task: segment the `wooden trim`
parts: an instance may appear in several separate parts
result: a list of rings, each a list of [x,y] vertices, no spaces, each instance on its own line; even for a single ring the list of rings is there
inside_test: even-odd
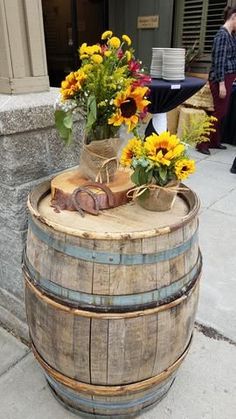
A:
[[[10,79],[5,77],[0,77],[0,93],[7,94],[11,94],[12,92],[11,88]]]
[[[5,7],[10,50],[12,69],[13,73],[13,77],[21,77],[30,76],[30,67],[27,44],[27,39],[25,27],[24,16],[24,11],[23,2],[18,0],[3,0]]]
[[[77,316],[94,319],[112,320],[119,319],[136,318],[154,314],[164,311],[177,306],[190,297],[190,296],[198,286],[200,278],[200,274],[199,276],[188,292],[187,292],[180,297],[173,301],[159,306],[154,308],[150,308],[145,310],[141,310],[130,312],[117,313],[117,312],[108,313],[88,311],[68,306],[58,302],[49,297],[42,292],[34,285],[30,281],[24,273],[25,286],[29,288],[37,297],[45,303],[55,308],[55,309],[63,311],[63,312]]]
[[[169,367],[166,370],[155,376],[143,381],[131,384],[118,386],[105,386],[88,384],[77,381],[68,377],[57,371],[47,364],[40,355],[37,351],[35,347],[32,342],[32,350],[35,357],[43,369],[54,379],[69,388],[73,390],[78,392],[82,392],[87,394],[101,396],[118,396],[126,394],[134,393],[145,390],[158,384],[165,380],[178,369],[181,364],[189,351],[192,341],[192,335],[190,340],[183,354]]]
[[[49,80],[48,76],[41,76],[37,77],[29,77],[17,78],[10,80],[11,87],[12,93],[23,93],[38,92],[45,91],[49,90]]]
[[[32,77],[12,78],[0,77],[0,92],[4,93],[15,94],[27,93],[47,91],[49,90],[49,80],[48,76],[42,76],[38,77]]]
[[[41,0],[24,0],[25,9],[26,25],[27,33],[29,48],[29,54],[31,65],[31,72],[32,76],[45,76],[47,72],[46,54],[44,42],[44,37],[43,22],[41,4]]]
[[[13,77],[10,53],[9,44],[9,40],[7,24],[6,13],[5,6],[3,1],[1,1],[0,4],[0,51],[1,55],[0,64],[0,74],[3,78],[8,76]],[[0,87],[0,92],[2,91],[1,88],[1,84]],[[5,93],[5,89],[3,92]]]

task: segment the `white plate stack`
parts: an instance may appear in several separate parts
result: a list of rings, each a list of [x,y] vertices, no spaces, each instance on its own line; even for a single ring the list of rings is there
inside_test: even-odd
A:
[[[151,77],[156,78],[162,78],[162,72],[163,54],[163,48],[152,48],[152,56],[150,72]]]
[[[180,81],[185,79],[185,49],[181,48],[164,48],[163,51],[162,73],[162,78],[165,80],[176,81]]]

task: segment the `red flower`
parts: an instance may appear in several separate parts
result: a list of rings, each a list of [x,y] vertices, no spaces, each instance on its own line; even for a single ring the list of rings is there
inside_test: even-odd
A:
[[[133,86],[137,87],[138,86],[147,86],[151,81],[151,77],[149,75],[141,73],[136,73],[135,75],[136,79],[133,83]]]
[[[119,49],[117,53],[117,57],[120,59],[122,59],[124,55],[123,51],[121,50],[123,49]]]
[[[129,70],[133,73],[135,73],[139,71],[141,67],[140,63],[139,61],[131,60],[128,64]]]
[[[108,46],[106,44],[102,44],[101,46],[100,44],[101,50],[101,54],[104,55],[104,53],[108,50]]]

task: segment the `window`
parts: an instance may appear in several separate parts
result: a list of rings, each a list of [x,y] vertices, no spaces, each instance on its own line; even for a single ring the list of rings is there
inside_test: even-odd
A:
[[[175,20],[174,37],[173,42],[175,46],[182,46],[187,49],[193,46],[195,42],[197,42],[205,60],[210,57],[212,47],[213,39],[217,31],[223,23],[223,11],[227,4],[227,0],[177,0],[175,8]]]

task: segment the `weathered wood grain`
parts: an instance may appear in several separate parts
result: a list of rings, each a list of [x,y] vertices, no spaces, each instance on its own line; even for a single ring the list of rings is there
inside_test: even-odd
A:
[[[150,213],[132,204],[103,213],[98,217],[87,216],[83,219],[68,212],[53,214],[46,185],[33,192],[29,200],[29,208],[31,213],[23,271],[25,276],[27,317],[35,354],[45,371],[47,379],[55,394],[65,405],[76,411],[89,413],[93,416],[102,415],[113,418],[115,414],[128,418],[163,398],[173,382],[178,368],[187,353],[193,330],[198,301],[201,264],[197,234],[198,224],[197,215],[199,204],[195,194],[188,189],[178,198],[172,213],[166,214]]]

